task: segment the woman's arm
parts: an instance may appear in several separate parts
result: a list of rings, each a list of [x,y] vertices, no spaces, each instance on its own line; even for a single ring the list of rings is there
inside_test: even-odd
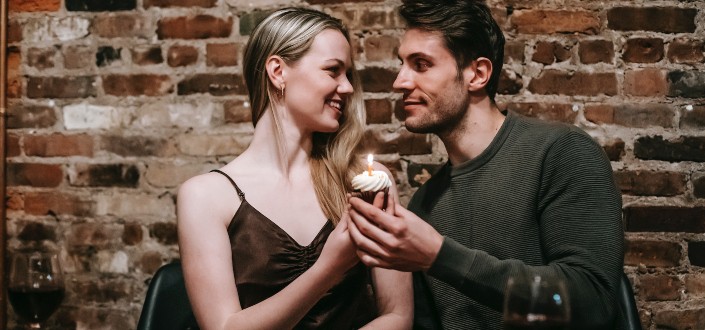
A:
[[[222,180],[216,180],[213,174],[207,174],[187,181],[179,189],[177,200],[177,208],[179,243],[187,291],[195,314],[202,329],[267,329],[292,328],[328,290],[342,279],[345,272],[358,262],[356,255],[347,230],[347,221],[342,221],[330,235],[319,258],[315,264],[285,288],[273,296],[255,305],[243,310],[239,303],[238,293],[235,285],[227,226],[232,215],[232,199],[219,201],[218,196],[228,196],[228,193],[219,193],[218,187],[225,187]],[[219,205],[230,205],[223,208]]]
[[[413,295],[412,278],[411,273],[379,268],[372,268],[372,275],[373,285],[375,289],[377,305],[379,310],[379,316],[361,329],[411,329],[413,321]],[[392,184],[389,192],[391,201],[398,201],[398,194],[396,184]],[[388,169],[379,163],[374,163],[375,170],[379,170],[386,171],[393,183],[395,181]],[[377,199],[374,204],[382,204]]]

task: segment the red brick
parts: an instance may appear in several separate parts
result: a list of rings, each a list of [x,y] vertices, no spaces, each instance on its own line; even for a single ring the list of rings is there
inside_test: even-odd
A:
[[[508,63],[512,60],[523,64],[525,59],[524,53],[525,49],[526,42],[522,41],[507,41],[505,45],[504,59],[504,63]]]
[[[54,12],[60,10],[61,0],[8,0],[8,8],[9,12],[32,12],[49,11]]]
[[[690,70],[688,71],[672,71],[668,73],[667,80],[670,82],[668,96],[691,98],[705,98],[705,73],[701,70]]]
[[[60,185],[63,180],[64,175],[61,165],[51,164],[27,163],[7,163],[8,177],[8,185],[13,186],[51,187],[56,187]]]
[[[602,62],[610,64],[614,62],[614,55],[613,42],[606,40],[582,40],[579,45],[579,56],[582,63],[587,64],[593,64]]]
[[[364,39],[364,48],[366,59],[369,61],[376,61],[393,60],[397,58],[400,42],[397,37],[382,35],[380,36],[371,36]]]
[[[633,232],[673,232],[696,233],[705,233],[705,207],[656,206],[628,206],[624,208],[624,217],[626,224],[626,231]]]
[[[197,7],[210,8],[215,6],[217,0],[144,0],[144,8],[157,7]]]
[[[395,27],[395,18],[398,17],[393,11],[381,10],[376,9],[378,8],[364,8],[359,12],[357,24],[357,28],[376,29],[380,29],[391,28]]]
[[[585,106],[584,110],[584,114],[587,120],[599,124],[614,124],[614,117],[615,107],[611,105],[601,104],[591,104]]]
[[[685,174],[673,172],[636,171],[635,171],[614,172],[617,183],[623,194],[643,196],[673,196],[683,194],[686,189],[686,178]]]
[[[178,95],[187,95],[201,93],[207,93],[216,96],[234,95],[232,94],[244,95],[247,91],[241,76],[234,74],[197,74],[197,75],[189,77],[178,83]]]
[[[515,72],[507,70],[502,70],[500,75],[498,84],[497,89],[497,94],[514,95],[519,93],[523,87],[523,80],[521,75]]]
[[[149,226],[149,230],[150,236],[156,239],[160,243],[166,245],[174,245],[178,243],[178,238],[176,224],[172,223],[160,222],[162,223],[154,223]]]
[[[32,67],[42,70],[55,67],[55,57],[57,52],[55,48],[31,48],[27,51],[26,58],[27,64]]]
[[[7,127],[11,129],[22,128],[46,128],[54,126],[57,121],[57,115],[52,107],[24,105],[20,104],[11,106],[8,109]]]
[[[94,202],[84,199],[78,196],[60,193],[55,191],[49,192],[27,193],[24,197],[24,209],[25,213],[33,215],[46,215],[51,214],[60,215],[64,214],[78,216],[89,216],[94,212],[95,206]]]
[[[597,34],[600,29],[600,21],[596,14],[588,11],[572,11],[550,10],[517,10],[512,14],[511,19],[512,28],[519,33],[540,34],[563,33],[572,33]]]
[[[375,154],[389,154],[398,153],[401,155],[420,155],[432,153],[432,143],[429,135],[412,133],[402,129],[401,130],[392,132],[384,130],[370,130],[366,131],[363,140],[363,144],[361,148]]]
[[[634,71],[626,71],[624,81],[624,90],[627,95],[638,96],[666,96],[668,89],[667,72],[663,70],[646,68],[646,69]]]
[[[654,103],[642,104],[636,103],[632,104],[626,103],[621,105],[613,106],[611,112],[612,118],[606,117],[610,112],[603,113],[602,121],[597,123],[609,123],[629,127],[633,127],[644,128],[653,126],[666,127],[668,128],[673,127],[673,120],[675,116],[675,111],[669,105]],[[595,109],[591,108],[589,114]],[[608,107],[607,105],[602,107]]]
[[[8,23],[7,32],[8,43],[14,43],[22,41],[23,37],[23,31],[21,26],[19,22],[12,20]],[[17,0],[20,1],[22,0]]]
[[[29,77],[27,83],[27,97],[32,98],[85,98],[97,96],[95,85],[95,77],[89,76],[75,76],[73,77]]]
[[[660,61],[664,56],[664,44],[662,39],[656,38],[634,38],[626,41],[622,57],[626,62],[641,63],[655,63]]]
[[[691,274],[685,276],[685,291],[688,298],[705,298],[705,274],[700,273],[698,274]]]
[[[122,237],[122,242],[130,246],[138,244],[143,241],[143,227],[138,223],[126,223],[123,230]]]
[[[23,138],[25,154],[29,156],[48,157],[58,157],[79,156],[92,157],[94,147],[93,138],[87,134],[69,135],[65,135],[58,133],[47,135],[27,135]]]
[[[20,140],[19,136],[11,133],[7,135],[6,140],[6,156],[9,157],[13,157],[20,156],[21,154],[21,150],[19,142]]]
[[[123,164],[90,164],[82,163],[73,165],[73,172],[69,179],[71,186],[86,187],[117,187],[134,188],[138,186],[140,175],[139,169],[135,165]]]
[[[640,297],[647,301],[668,301],[679,300],[680,296],[679,290],[681,289],[682,285],[681,281],[675,276],[647,275],[640,277]]]
[[[580,72],[570,73],[553,70],[545,70],[542,75],[531,80],[528,89],[535,94],[550,94],[579,95],[596,96],[602,94],[610,96],[617,95],[617,81],[614,73],[594,73]]]
[[[137,96],[141,95],[152,96],[159,96],[169,94],[173,92],[173,85],[169,76],[165,75],[141,74],[133,75],[110,75],[102,77],[103,83],[103,88],[106,94],[117,96]]]
[[[167,139],[158,137],[140,136],[114,135],[101,137],[100,149],[125,157],[135,156],[136,157],[144,157],[148,156],[163,157],[173,155],[175,151],[173,150],[175,147]]]
[[[698,10],[694,8],[654,7],[615,7],[607,10],[608,27],[613,30],[630,31],[646,30],[667,33],[690,33],[695,32],[696,25],[694,20]]]
[[[392,106],[390,102],[386,99],[365,99],[366,116],[366,120],[367,124],[380,124],[391,123],[392,111]]]
[[[224,67],[225,66],[236,66],[238,63],[238,45],[234,43],[227,43],[225,44],[208,44],[206,47],[206,62],[208,66]]]
[[[674,63],[695,64],[705,62],[705,42],[702,40],[690,40],[692,39],[679,38],[671,41],[668,47],[667,56],[670,62]]]
[[[571,104],[557,104],[540,102],[542,103],[532,103],[509,103],[505,105],[506,109],[516,112],[525,116],[538,118],[544,120],[565,122],[568,123],[573,123],[577,116],[577,112],[573,111]]]
[[[93,20],[91,26],[91,33],[104,38],[147,38],[152,35],[153,27],[150,18],[144,16],[132,14],[118,14],[114,15],[97,15]]]
[[[648,267],[674,267],[679,265],[682,252],[681,246],[677,242],[659,241],[635,240],[627,240],[625,243],[625,254],[624,261],[625,265],[636,266],[642,264]]]
[[[705,162],[705,137],[695,136],[682,136],[669,140],[664,140],[662,136],[645,136],[637,138],[634,144],[634,154],[637,158],[644,159],[663,160],[672,162],[681,161],[688,161]]]
[[[48,240],[53,241],[56,239],[56,234],[57,228],[40,223],[34,222],[29,222],[21,224],[21,229],[18,228],[19,234],[18,232],[17,238],[22,241],[29,241],[40,242],[44,240]]]
[[[653,321],[656,329],[692,330],[697,329],[705,329],[705,308],[698,308],[682,310],[669,310],[665,308],[664,309],[658,310],[654,312]]]
[[[226,38],[231,35],[233,24],[233,17],[228,17],[227,19],[214,17],[207,15],[198,15],[191,17],[186,17],[164,18],[158,22],[157,33],[159,39],[198,39],[221,38]]]
[[[17,98],[21,97],[22,93],[22,84],[20,68],[21,62],[21,54],[19,48],[13,46],[7,48],[7,79],[8,83],[7,90],[7,96],[10,98]]]
[[[570,49],[573,47],[563,45],[557,42],[538,42],[536,45],[535,51],[532,57],[532,61],[548,65],[557,62],[562,62],[571,58],[571,53]]]
[[[610,161],[619,161],[625,153],[625,142],[619,138],[615,138],[607,141],[602,144],[603,149],[607,155]]]
[[[64,67],[67,69],[81,69],[91,67],[95,65],[95,48],[89,46],[79,45],[67,46],[63,51],[64,55]]]
[[[413,187],[419,187],[425,183],[425,182],[443,166],[443,164],[436,164],[418,163],[410,162],[407,168],[407,177],[409,184]]]
[[[139,260],[139,266],[144,274],[154,274],[164,263],[161,253],[154,251],[148,251],[143,254]]]
[[[698,174],[694,174],[692,181],[694,189],[693,193],[695,197],[700,198],[705,198],[705,173],[700,173]]]
[[[7,210],[20,211],[24,210],[24,196],[18,193],[16,193],[11,190],[8,190],[6,198],[6,202]]]
[[[196,63],[198,59],[198,51],[195,47],[189,46],[176,45],[170,47],[167,52],[167,62],[169,66],[173,67],[186,66],[191,65]]]
[[[161,48],[158,45],[153,47],[145,48],[134,48],[130,50],[132,57],[132,62],[138,65],[153,65],[163,63],[164,61]]]
[[[705,241],[689,241],[688,244],[688,257],[690,264],[694,266],[705,267]]]
[[[98,280],[91,279],[85,280],[78,280],[72,281],[71,288],[74,294],[81,297],[81,300],[92,303],[116,303],[120,302],[127,303],[131,299],[134,294],[132,285],[128,281],[124,279],[107,278]]]
[[[78,11],[99,12],[122,11],[132,10],[136,9],[136,0],[112,0],[108,1],[102,0],[64,0],[66,9],[69,11]]]
[[[397,72],[391,71],[390,69],[378,67],[368,67],[360,71],[360,75],[362,82],[364,92],[392,92],[392,85],[396,77]]]
[[[245,105],[243,101],[235,100],[227,101],[224,105],[224,118],[226,123],[246,123],[252,121],[252,112],[250,107]]]
[[[109,247],[112,243],[117,241],[121,234],[117,225],[107,225],[103,223],[74,223],[69,227],[66,239],[70,251],[74,252],[83,250],[86,248],[96,248],[100,249]]]

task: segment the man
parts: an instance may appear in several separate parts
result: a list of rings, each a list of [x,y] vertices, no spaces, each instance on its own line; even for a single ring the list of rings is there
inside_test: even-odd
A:
[[[406,210],[390,199],[386,211],[355,198],[350,198],[350,231],[361,259],[367,265],[415,272],[416,328],[500,329],[502,325],[503,291],[510,276],[533,274],[563,279],[567,283],[572,310],[570,329],[610,329],[617,318],[616,296],[623,265],[623,233],[621,221],[621,196],[614,183],[610,164],[601,148],[585,133],[574,126],[545,122],[499,111],[494,100],[503,59],[504,36],[484,3],[470,0],[404,0],[400,12],[408,26],[399,49],[402,65],[393,87],[402,92],[407,129],[412,132],[437,134],[448,152],[448,163],[417,191]],[[381,205],[382,198],[380,193],[374,205]]]

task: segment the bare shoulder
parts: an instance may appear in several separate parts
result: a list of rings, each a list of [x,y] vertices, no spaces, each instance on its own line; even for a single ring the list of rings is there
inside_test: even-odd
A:
[[[226,177],[220,174],[209,172],[191,178],[184,182],[179,188],[177,194],[177,218],[179,222],[190,221],[201,221],[206,217],[210,219],[227,221],[229,216],[231,217],[239,206],[240,202],[235,189]],[[192,215],[201,215],[196,218]]]
[[[383,171],[389,175],[390,179],[393,179],[392,172],[384,165],[376,161],[374,161],[372,166],[374,170]]]

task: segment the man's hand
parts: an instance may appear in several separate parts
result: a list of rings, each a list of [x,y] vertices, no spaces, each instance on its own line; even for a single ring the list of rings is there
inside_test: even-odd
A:
[[[405,271],[427,271],[435,260],[443,242],[443,237],[434,228],[411,212],[399,205],[390,194],[388,198],[386,211],[379,208],[384,203],[384,194],[377,194],[373,205],[355,197],[350,197],[349,202],[351,206],[349,210],[350,221],[348,230],[353,241],[358,249],[357,253],[363,263],[371,267],[379,267]]]

